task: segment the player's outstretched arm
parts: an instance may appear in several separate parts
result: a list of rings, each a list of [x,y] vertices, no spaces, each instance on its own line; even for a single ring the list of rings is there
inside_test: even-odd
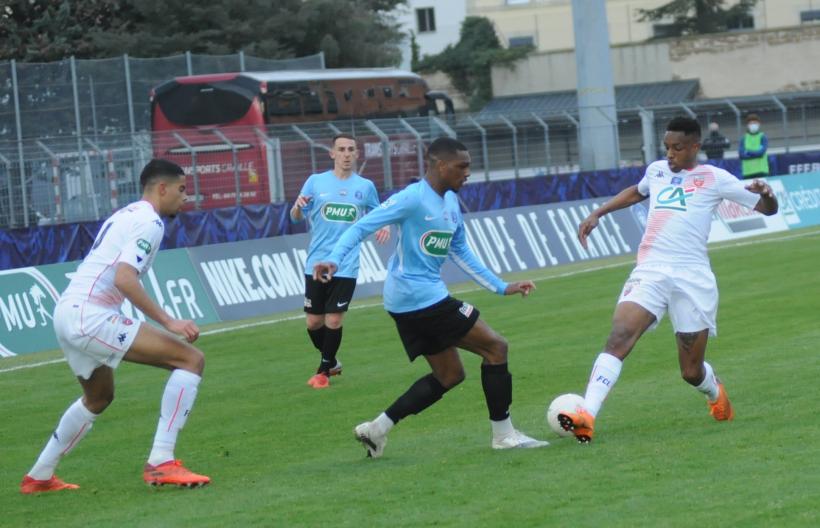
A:
[[[507,286],[504,292],[504,295],[509,296],[507,295],[521,294],[522,297],[527,297],[530,293],[536,289],[535,284],[531,281],[527,280],[525,281],[521,281],[510,283]]]
[[[583,247],[587,249],[587,238],[592,231],[597,227],[600,218],[609,213],[628,207],[646,199],[648,197],[640,193],[636,184],[623,190],[600,207],[594,211],[585,219],[579,225],[578,234],[578,238]]]
[[[114,281],[115,285],[131,303],[147,316],[161,325],[170,332],[182,336],[189,342],[194,342],[199,336],[199,328],[192,320],[179,320],[171,317],[158,305],[152,300],[139,282],[137,270],[129,264],[121,263],[117,267]]]
[[[764,180],[754,179],[750,184],[745,186],[747,190],[761,196],[754,209],[763,214],[769,216],[775,214],[778,210],[778,202],[772,189]]]

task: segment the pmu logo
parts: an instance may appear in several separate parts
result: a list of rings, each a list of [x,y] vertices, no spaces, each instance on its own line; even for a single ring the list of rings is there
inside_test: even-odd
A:
[[[453,232],[443,231],[436,231],[432,230],[424,233],[419,241],[421,250],[428,255],[438,257],[446,257],[453,237]]]
[[[51,325],[53,311],[60,294],[45,276],[33,267],[16,269],[0,271],[0,339],[0,356],[11,356],[16,354],[12,351],[27,348],[44,329],[50,333],[46,327]]]
[[[329,221],[350,223],[355,222],[358,216],[358,209],[352,204],[328,202],[322,206],[321,213],[323,218]]]
[[[656,209],[667,209],[681,211],[686,211],[687,209],[686,200],[694,195],[695,188],[689,188],[685,189],[678,186],[670,186],[662,189],[658,194]]]

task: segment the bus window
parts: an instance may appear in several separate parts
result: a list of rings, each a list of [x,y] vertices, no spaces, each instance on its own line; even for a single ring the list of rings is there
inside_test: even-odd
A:
[[[306,91],[302,93],[302,104],[305,114],[320,114],[324,112],[321,101],[318,93],[314,91]]]
[[[392,87],[387,86],[383,86],[382,89],[383,93],[386,98],[392,98],[393,94],[393,90]]]
[[[326,108],[326,112],[330,114],[338,114],[338,105],[336,97],[335,92],[331,91],[325,91]]]
[[[294,115],[302,115],[301,101],[297,93],[290,91],[278,91],[268,97],[266,106],[269,117],[287,116]]]
[[[349,102],[352,98],[352,89],[349,89],[344,92],[344,99]]]
[[[374,98],[375,96],[375,89],[371,87],[372,88],[367,88],[365,92],[366,97],[370,98]]]

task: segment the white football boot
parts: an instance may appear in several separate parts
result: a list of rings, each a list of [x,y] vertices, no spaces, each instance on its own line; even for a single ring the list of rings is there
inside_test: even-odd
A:
[[[354,430],[355,437],[365,448],[367,452],[367,456],[373,458],[377,458],[381,457],[387,442],[387,438],[386,434],[380,434],[376,431],[373,422],[365,422],[356,426]]]
[[[549,442],[532,438],[515,429],[511,433],[499,439],[493,438],[491,443],[492,449],[535,448],[544,447],[549,445]]]

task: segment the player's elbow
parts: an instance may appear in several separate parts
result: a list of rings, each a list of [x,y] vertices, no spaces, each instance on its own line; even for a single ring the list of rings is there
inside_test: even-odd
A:
[[[127,291],[133,284],[136,280],[136,273],[126,266],[120,265],[115,272],[114,283],[115,287],[121,291]]]

